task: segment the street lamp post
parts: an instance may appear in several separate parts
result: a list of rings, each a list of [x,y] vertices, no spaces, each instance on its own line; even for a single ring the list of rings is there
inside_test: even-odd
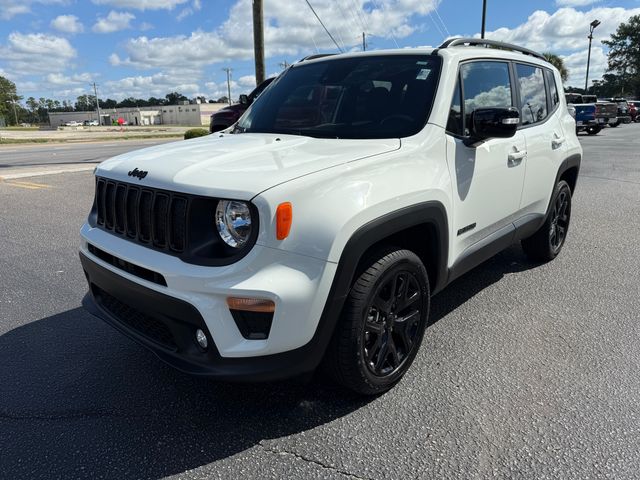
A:
[[[587,94],[589,72],[590,60],[591,48],[593,36],[593,32],[597,26],[599,26],[601,22],[596,19],[590,23],[590,33],[588,37],[589,41],[588,57],[587,64],[584,93]]]

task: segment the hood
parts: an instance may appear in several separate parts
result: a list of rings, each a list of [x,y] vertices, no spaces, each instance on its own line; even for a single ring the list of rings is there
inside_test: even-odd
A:
[[[136,184],[169,190],[208,196],[244,200],[249,200],[261,192],[274,186],[308,174],[364,158],[400,149],[400,139],[359,140],[337,139],[324,139],[278,134],[247,134],[211,135],[191,140],[160,145],[123,154],[101,163],[96,170],[96,175]],[[141,179],[127,174],[135,169],[149,173]]]

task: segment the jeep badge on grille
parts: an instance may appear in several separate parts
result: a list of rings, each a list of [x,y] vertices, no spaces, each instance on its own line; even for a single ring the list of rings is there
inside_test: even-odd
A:
[[[147,176],[148,172],[149,171],[142,171],[137,168],[134,168],[134,170],[128,172],[128,176],[136,177],[140,180],[141,180]]]

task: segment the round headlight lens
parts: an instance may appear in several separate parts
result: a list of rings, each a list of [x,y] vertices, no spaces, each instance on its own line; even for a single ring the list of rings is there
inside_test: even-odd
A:
[[[219,234],[223,241],[228,245],[234,248],[240,248],[244,246],[251,235],[252,223],[250,210],[247,203],[236,201],[220,200],[217,206],[215,217],[216,226]]]

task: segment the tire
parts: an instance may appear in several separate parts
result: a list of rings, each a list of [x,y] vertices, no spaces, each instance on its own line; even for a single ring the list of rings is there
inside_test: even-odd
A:
[[[616,123],[610,124],[610,127],[614,128],[619,126],[621,123],[621,122],[619,119]]]
[[[392,388],[403,376],[411,365],[419,349],[428,320],[430,301],[430,290],[427,272],[420,258],[412,251],[401,249],[386,249],[371,257],[366,269],[357,279],[351,289],[341,316],[323,361],[323,370],[338,383],[360,394],[367,395],[378,395]]]
[[[602,129],[598,126],[588,126],[586,130],[589,135],[593,135],[598,134],[601,130]]]
[[[521,244],[526,255],[531,259],[536,261],[545,262],[553,260],[560,252],[565,242],[569,227],[571,214],[571,189],[566,181],[562,180],[555,187],[550,206],[544,224],[529,238],[522,240]]]

